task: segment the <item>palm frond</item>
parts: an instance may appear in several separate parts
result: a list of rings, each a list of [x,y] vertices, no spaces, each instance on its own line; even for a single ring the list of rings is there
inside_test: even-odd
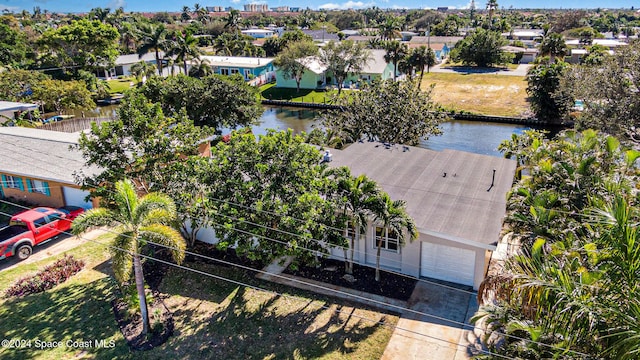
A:
[[[114,214],[109,210],[105,208],[95,208],[85,212],[79,216],[73,221],[71,230],[73,234],[77,235],[82,233],[90,229],[95,227],[106,226],[113,226],[117,224],[117,221]]]
[[[112,243],[113,246],[110,250],[112,257],[112,265],[116,279],[121,283],[126,281],[130,278],[132,269],[133,259],[132,253],[134,253],[136,249],[136,244],[137,240],[134,236],[134,231],[122,231],[114,239]]]
[[[171,252],[173,258],[177,263],[181,263],[184,259],[186,246],[186,243],[184,239],[178,231],[168,226],[160,224],[152,224],[140,228],[140,237],[145,240],[166,246]]]

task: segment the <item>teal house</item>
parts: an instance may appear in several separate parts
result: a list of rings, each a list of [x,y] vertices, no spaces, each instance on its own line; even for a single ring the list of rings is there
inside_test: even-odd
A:
[[[215,74],[226,75],[240,74],[253,85],[258,85],[275,80],[275,69],[273,63],[273,58],[242,57],[224,56],[201,56],[200,61],[206,61],[213,69]]]
[[[322,89],[326,87],[327,83],[327,74],[326,76],[327,66],[321,62],[317,57],[308,57],[306,58],[298,59],[297,61],[306,67],[300,82],[300,89]],[[276,86],[284,88],[297,88],[296,79],[286,76],[282,70],[276,68]]]
[[[382,80],[393,79],[394,66],[393,63],[388,63],[384,60],[385,50],[370,50],[369,59],[361,72],[357,74],[349,75],[342,85],[343,88],[357,88],[364,82],[368,83],[375,80]],[[297,60],[307,68],[304,73],[300,85],[300,89],[322,89],[328,86],[338,86],[332,73],[327,70],[328,66],[324,64],[316,57],[308,57],[308,58]],[[295,79],[287,78],[281,70],[276,69],[276,79],[277,87],[290,88],[296,88],[296,83]],[[397,76],[402,75],[398,71]]]

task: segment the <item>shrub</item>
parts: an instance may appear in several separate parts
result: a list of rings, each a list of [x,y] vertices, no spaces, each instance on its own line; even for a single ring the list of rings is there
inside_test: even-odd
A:
[[[5,292],[5,297],[19,297],[46,291],[65,281],[70,277],[79,272],[85,265],[82,260],[78,260],[71,256],[65,256],[42,270],[31,277],[20,279]]]

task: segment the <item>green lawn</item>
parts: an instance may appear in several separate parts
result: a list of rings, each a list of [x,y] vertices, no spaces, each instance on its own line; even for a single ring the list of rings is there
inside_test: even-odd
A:
[[[130,352],[115,322],[110,303],[117,286],[109,275],[108,255],[102,246],[89,242],[67,252],[88,262],[85,269],[62,284],[46,292],[17,299],[0,299],[0,332],[7,338],[32,339],[32,349],[0,349],[0,359],[59,359],[63,358],[130,359],[296,359],[309,358],[332,359],[380,359],[393,330],[359,318],[366,317],[392,326],[397,323],[397,316],[376,312],[326,298],[258,280],[250,273],[231,268],[199,263],[186,265],[210,273],[281,292],[291,293],[294,297],[282,297],[269,292],[250,289],[171,267],[160,288],[165,303],[173,313],[175,324],[174,336],[164,345],[147,352],[137,353]],[[36,338],[42,341],[97,340],[114,341],[114,348],[90,348],[82,349],[66,347],[34,349]],[[6,289],[12,282],[25,275],[34,272],[63,255],[59,255],[32,265],[21,265],[12,270],[0,273],[0,290]],[[108,235],[96,240],[106,243]],[[334,309],[340,309],[344,314],[335,313]]]
[[[131,77],[127,77],[127,78],[107,80],[107,82],[110,88],[109,91],[111,94],[118,93],[122,93],[127,90],[131,88],[131,83],[135,84],[137,81],[135,78]]]
[[[262,99],[275,100],[283,100],[299,102],[318,103],[329,103],[334,96],[337,95],[337,90],[330,90],[326,91],[316,90],[302,89],[298,92],[296,88],[277,88],[274,83],[261,86],[258,90]],[[349,91],[342,91],[342,96],[348,92]]]

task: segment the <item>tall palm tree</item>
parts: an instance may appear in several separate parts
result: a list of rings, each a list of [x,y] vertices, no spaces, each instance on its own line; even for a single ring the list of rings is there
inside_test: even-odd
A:
[[[92,227],[101,226],[111,226],[116,234],[111,252],[113,270],[118,281],[125,282],[130,278],[133,269],[143,323],[143,335],[149,332],[149,320],[144,285],[144,279],[140,251],[147,241],[152,241],[168,247],[174,260],[179,264],[184,260],[186,243],[178,231],[168,226],[176,217],[176,206],[170,198],[163,194],[151,193],[139,198],[133,184],[129,179],[115,183],[114,209],[101,208],[91,209],[74,220],[72,230],[74,234],[80,234]]]
[[[550,62],[554,62],[556,57],[564,57],[568,51],[564,37],[560,34],[556,33],[550,33],[544,36],[540,44],[540,52],[542,56],[550,56]]]
[[[384,56],[385,62],[394,64],[394,70],[393,79],[396,80],[398,62],[402,60],[408,54],[408,49],[407,45],[395,40],[391,41],[388,41],[385,46],[386,53]]]
[[[488,0],[487,4],[486,6],[489,12],[488,19],[488,24],[490,30],[492,27],[492,22],[494,13],[498,6],[497,0]]]
[[[183,6],[182,9],[181,18],[183,21],[187,21],[191,19],[191,9],[188,7],[190,6]]]
[[[357,177],[353,177],[348,168],[342,168],[337,175],[338,190],[341,197],[342,212],[349,220],[347,231],[350,243],[349,245],[350,255],[347,261],[347,251],[345,248],[345,272],[349,274],[353,274],[353,263],[355,244],[356,238],[366,233],[366,229],[369,217],[373,214],[376,203],[379,199],[380,191],[376,182],[370,179],[365,175],[361,175]]]
[[[407,233],[408,233],[410,242],[418,238],[418,232],[414,220],[406,213],[406,202],[402,200],[393,201],[386,192],[380,192],[373,211],[374,220],[379,223],[387,234],[392,234],[397,237],[398,247],[402,247],[405,242]],[[376,262],[376,269],[375,280],[380,282],[380,256],[383,238],[385,235],[383,232],[382,236],[377,237],[376,242],[377,247]]]
[[[378,26],[380,35],[384,39],[389,40],[399,38],[401,37],[400,30],[400,25],[397,20],[393,17],[389,17],[383,23]]]
[[[420,47],[413,49],[410,54],[409,61],[416,70],[421,72],[419,77],[418,88],[422,82],[424,73],[425,66],[428,73],[430,68],[436,64],[435,52],[432,49],[425,46],[420,46]]]
[[[187,63],[188,60],[200,57],[201,53],[197,46],[198,41],[188,30],[183,34],[176,34],[175,38],[170,42],[167,51],[167,55],[170,57],[175,57],[176,62],[182,62],[183,66],[184,74],[188,74]]]
[[[224,19],[225,23],[225,28],[228,28],[233,31],[237,35],[238,30],[241,19],[241,16],[239,11],[235,9],[232,9],[229,13]]]
[[[158,74],[162,77],[162,60],[160,57],[160,52],[166,50],[168,43],[166,37],[168,33],[166,27],[162,24],[154,25],[156,24],[143,24],[139,30],[139,33],[141,44],[137,51],[140,58],[141,56],[154,50],[155,53],[156,65],[158,69]]]

